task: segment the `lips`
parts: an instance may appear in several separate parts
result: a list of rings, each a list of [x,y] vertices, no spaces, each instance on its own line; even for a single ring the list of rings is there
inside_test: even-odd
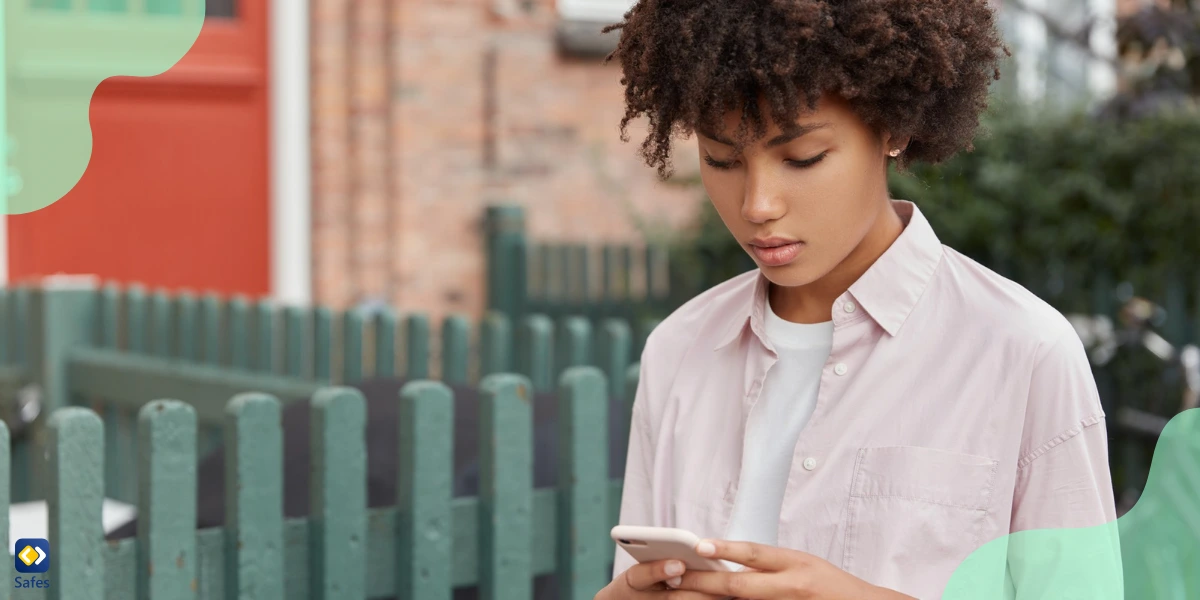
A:
[[[765,266],[783,266],[791,262],[796,259],[804,248],[804,241],[790,241],[783,244],[770,246],[754,244],[750,244],[750,251],[758,260],[758,264]]]

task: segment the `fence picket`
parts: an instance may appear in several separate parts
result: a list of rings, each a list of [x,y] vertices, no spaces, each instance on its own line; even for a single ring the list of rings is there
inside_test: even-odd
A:
[[[547,316],[538,314],[527,316],[521,328],[520,363],[519,373],[531,379],[536,391],[549,391],[554,387],[553,364],[553,323]]]
[[[558,399],[558,489],[556,514],[559,597],[565,600],[589,599],[609,581],[606,534],[610,527],[607,500],[609,487],[608,470],[607,392],[604,374],[594,367],[572,367],[565,372],[560,381]]]
[[[360,381],[363,374],[363,337],[364,319],[362,313],[356,309],[346,310],[343,316],[342,333],[343,348],[342,381],[343,385],[351,385]]]
[[[602,271],[600,300],[597,304],[594,320],[601,320],[610,316],[617,303],[618,293],[618,275],[617,271],[619,259],[616,246],[611,245],[603,245],[601,249]]]
[[[149,303],[149,353],[153,356],[161,358],[170,358],[173,354],[171,299],[163,290],[157,290],[150,296]]]
[[[367,484],[365,431],[366,421],[366,404],[361,392],[350,388],[327,388],[317,392],[312,401],[311,493],[312,505],[310,522],[312,558],[310,565],[311,588],[314,600],[366,599],[366,488]]]
[[[576,307],[574,312],[579,316],[587,316],[582,312],[589,303],[591,292],[591,283],[589,257],[589,247],[583,244],[576,244],[572,250],[572,267],[575,283],[574,295]]]
[[[561,357],[556,366],[557,372],[561,374],[571,367],[589,365],[591,361],[592,329],[591,322],[580,316],[566,317],[562,322],[558,332],[560,337],[556,345],[556,354]]]
[[[146,352],[147,333],[146,328],[146,298],[144,289],[139,285],[131,285],[126,289],[124,305],[125,319],[125,342],[127,350],[134,353],[142,353]]]
[[[183,292],[174,297],[174,313],[173,317],[175,336],[174,356],[182,360],[195,361],[199,359],[200,353],[198,346],[197,330],[198,310],[196,298],[191,293]]]
[[[411,314],[406,319],[405,327],[406,369],[405,374],[407,379],[412,380],[426,379],[430,377],[430,326],[428,316],[423,314]]]
[[[571,291],[570,278],[569,249],[566,245],[556,244],[551,249],[552,265],[551,278],[552,284],[551,288],[552,292],[547,298],[547,304],[561,309],[569,304]],[[563,316],[559,314],[551,314],[551,318]]]
[[[313,322],[315,343],[313,372],[315,377],[318,381],[331,382],[333,370],[332,356],[333,342],[333,321],[332,312],[329,308],[321,306],[314,309]]]
[[[251,348],[250,308],[247,300],[242,297],[234,297],[229,303],[228,337],[229,343],[229,363],[231,367],[241,370],[251,370],[253,363]]]
[[[395,375],[397,363],[396,354],[396,335],[398,320],[396,313],[390,308],[385,307],[378,312],[373,320],[374,334],[374,376],[379,377],[390,377]]]
[[[451,510],[454,439],[454,400],[449,388],[439,382],[423,381],[406,383],[400,394],[398,466],[399,470],[397,481],[396,597],[435,600],[449,600],[451,596],[453,529]]]
[[[95,342],[98,347],[117,350],[120,346],[120,290],[117,286],[109,284],[99,290],[99,303],[100,317],[98,325],[97,337]]]
[[[480,439],[479,548],[479,589],[483,600],[526,600],[532,597],[531,533],[533,528],[532,517],[532,399],[534,391],[529,380],[523,376],[502,374],[487,377],[481,383]]]
[[[64,407],[53,412],[48,420],[48,483],[47,498],[49,522],[49,540],[53,554],[51,559],[53,567],[49,572],[50,585],[47,596],[52,600],[103,600],[105,576],[105,563],[103,555],[104,535],[102,526],[103,478],[103,426],[96,413],[81,407]]]
[[[485,317],[480,336],[481,354],[480,379],[489,375],[507,372],[512,369],[512,339],[511,322],[508,316],[491,310]]]
[[[137,572],[138,598],[142,600],[192,600],[196,598],[197,557],[195,532],[197,507],[196,473],[197,467],[197,423],[194,409],[186,403],[168,400],[148,402],[138,413],[140,444],[144,450],[139,459],[141,487],[138,498],[139,513],[138,517]]]
[[[620,429],[615,437],[620,449],[619,460],[620,466],[625,464],[632,421],[632,409],[639,384],[641,372],[640,363],[636,363],[629,366],[626,371],[624,380],[622,384],[625,391],[625,397],[630,399],[623,403],[620,424]],[[617,503],[619,508],[620,502],[618,498]]]
[[[442,359],[441,380],[449,384],[466,384],[468,380],[468,372],[470,348],[470,324],[466,317],[459,315],[450,315],[444,319],[441,333],[442,340],[441,349]]]
[[[225,428],[226,463],[225,468],[226,513],[225,518],[226,587],[224,597],[228,599],[261,600],[284,600],[283,527],[282,436],[280,403],[273,397],[265,394],[247,393],[235,396],[227,405]]]
[[[624,380],[626,370],[631,363],[631,336],[630,327],[627,321],[622,319],[611,318],[603,321],[599,338],[599,365],[608,378],[609,388],[616,399],[621,400],[625,399]]]
[[[200,339],[200,360],[205,364],[216,366],[222,363],[221,333],[224,329],[222,321],[222,299],[214,293],[206,293],[200,300],[198,335]]]
[[[121,414],[116,406],[103,402],[102,411],[105,442],[104,446],[105,484],[106,495],[113,496],[117,491],[115,487],[120,480],[122,465],[119,452],[118,423]],[[99,308],[100,314],[98,335],[96,341],[97,347],[116,350],[120,347],[120,328],[121,292],[119,288],[110,284],[99,290]],[[22,474],[18,477],[24,477],[28,475]]]
[[[304,307],[294,306],[289,306],[285,309],[284,320],[284,346],[286,357],[284,374],[293,377],[308,377],[306,363],[311,351],[311,339],[308,328],[308,312]]]
[[[10,322],[13,329],[9,332],[10,338],[10,361],[14,364],[24,364],[28,359],[30,340],[29,340],[32,311],[31,299],[32,293],[28,286],[18,286],[12,291],[10,311]]]
[[[276,310],[269,299],[262,299],[255,303],[253,308],[254,318],[254,349],[255,355],[252,368],[261,373],[274,373],[276,361],[275,351],[276,319]]]
[[[0,365],[5,365],[10,364],[10,337],[9,333],[15,324],[11,319],[9,313],[10,302],[8,289],[0,287]]]

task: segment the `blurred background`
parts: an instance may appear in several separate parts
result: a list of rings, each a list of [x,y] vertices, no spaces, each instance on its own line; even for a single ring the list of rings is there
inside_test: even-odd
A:
[[[208,0],[206,24],[191,52],[170,71],[155,78],[113,78],[98,86],[91,107],[94,150],[86,175],[65,198],[34,213],[0,217],[0,284],[13,285],[58,273],[95,275],[108,282],[336,309],[382,307],[427,314],[435,324],[452,314],[479,320],[490,310],[518,319],[526,315],[621,317],[650,325],[695,294],[753,266],[710,209],[698,179],[694,143],[679,142],[673,179],[661,182],[635,155],[641,124],[623,144],[616,129],[624,110],[619,68],[602,62],[620,33],[598,33],[633,4],[628,0]],[[1200,254],[1200,2],[1185,0],[1003,0],[995,3],[1012,52],[974,151],[945,164],[893,174],[893,196],[919,202],[945,243],[1026,286],[1071,317],[1090,351],[1110,419],[1116,493],[1126,510],[1144,485],[1156,437],[1169,417],[1195,404],[1200,372],[1200,275],[1193,258]],[[69,0],[5,0],[10,32],[31,12],[89,10],[88,3]],[[9,95],[34,89],[10,79],[25,56],[8,55]],[[20,153],[21,140],[8,137],[8,153]],[[124,2],[104,2],[119,20]]]

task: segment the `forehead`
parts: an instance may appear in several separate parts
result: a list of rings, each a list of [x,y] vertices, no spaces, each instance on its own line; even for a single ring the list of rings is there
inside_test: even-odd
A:
[[[770,107],[765,98],[759,101],[759,115],[765,122],[768,137],[785,131],[784,125],[798,125],[827,124],[832,130],[865,126],[853,111],[847,102],[837,96],[827,94],[820,99],[814,109],[809,109],[807,105],[801,103],[800,110],[792,119],[792,123],[776,123],[772,117]],[[737,131],[742,120],[744,110],[728,110],[720,116],[722,130],[710,132],[731,139]]]

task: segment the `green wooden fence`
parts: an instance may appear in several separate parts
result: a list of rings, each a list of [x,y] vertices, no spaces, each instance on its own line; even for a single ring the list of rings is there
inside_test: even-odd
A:
[[[9,428],[0,422],[0,509],[19,499],[44,497],[49,503],[52,562],[49,589],[0,587],[0,598],[129,599],[448,598],[453,587],[478,584],[484,599],[530,598],[533,576],[558,573],[562,598],[589,598],[608,581],[613,545],[606,535],[619,510],[620,480],[608,480],[608,402],[614,397],[626,412],[638,378],[627,324],[603,320],[595,337],[589,322],[577,318],[558,331],[548,316],[530,316],[515,330],[504,316],[491,313],[476,333],[461,315],[445,319],[438,348],[424,315],[273,307],[270,303],[95,285],[91,279],[50,278],[36,285],[0,289],[0,384],[40,386],[45,415],[24,441],[10,440]],[[400,392],[398,500],[394,507],[366,509],[365,402],[351,384],[369,376],[404,375],[412,379]],[[281,403],[310,397],[313,419],[311,517],[283,519]],[[479,497],[451,498],[454,400],[445,382],[477,384],[482,390]],[[533,434],[531,392],[558,389],[558,487],[532,488]],[[196,467],[201,454],[220,442],[226,446],[226,527],[196,531]],[[138,538],[107,543],[101,527],[101,505],[106,496],[138,505]]]
[[[543,315],[529,315],[514,326],[506,316],[492,312],[477,325],[461,315],[448,316],[435,331],[427,316],[418,313],[401,315],[389,309],[336,311],[325,308],[280,307],[269,302],[184,293],[168,294],[139,287],[98,286],[90,279],[51,278],[37,284],[0,289],[0,410],[13,419],[11,401],[19,388],[36,389],[44,414],[69,406],[87,407],[100,415],[104,425],[104,490],[108,498],[132,503],[137,501],[138,463],[141,441],[137,435],[138,411],[148,402],[164,398],[186,402],[196,413],[198,453],[202,456],[221,443],[226,399],[244,392],[261,392],[286,400],[306,397],[329,385],[348,386],[368,378],[397,376],[415,380],[434,379],[453,384],[478,384],[489,375],[510,372],[526,376],[537,391],[550,391],[568,367],[599,367],[614,398],[627,402],[626,373],[635,361],[633,328],[619,319],[555,321]],[[47,488],[36,458],[44,455],[47,442],[43,416],[12,446],[12,502],[43,498]]]
[[[486,212],[488,307],[492,310],[515,319],[522,319],[530,315],[543,315],[558,321],[580,317],[596,322],[615,318],[634,325],[634,353],[640,354],[646,336],[674,306],[669,287],[670,275],[667,249],[656,245],[637,246],[610,244],[594,247],[583,244],[531,242],[525,230],[523,209],[516,205],[490,206]]]
[[[568,369],[559,380],[559,485],[551,490],[532,488],[532,385],[524,375],[496,374],[484,378],[481,385],[481,487],[479,497],[452,498],[453,399],[446,385],[432,381],[409,382],[400,393],[397,506],[366,509],[365,400],[353,387],[323,387],[312,393],[312,510],[310,518],[283,519],[282,440],[279,398],[263,393],[239,393],[222,405],[221,431],[229,450],[226,466],[227,526],[196,531],[196,447],[203,417],[193,405],[173,399],[152,400],[137,411],[139,537],[107,544],[100,526],[106,431],[104,418],[86,407],[59,407],[49,418],[46,456],[52,568],[45,576],[18,576],[50,579],[49,589],[0,588],[0,597],[85,600],[151,598],[158,600],[236,598],[251,600],[400,598],[449,599],[452,587],[478,584],[483,599],[530,599],[533,576],[556,573],[561,599],[591,598],[609,579],[613,546],[606,533],[617,520],[621,484],[607,477],[607,380],[594,366]],[[0,470],[9,469],[8,429],[0,423]],[[8,508],[8,476],[0,472],[0,508]]]

